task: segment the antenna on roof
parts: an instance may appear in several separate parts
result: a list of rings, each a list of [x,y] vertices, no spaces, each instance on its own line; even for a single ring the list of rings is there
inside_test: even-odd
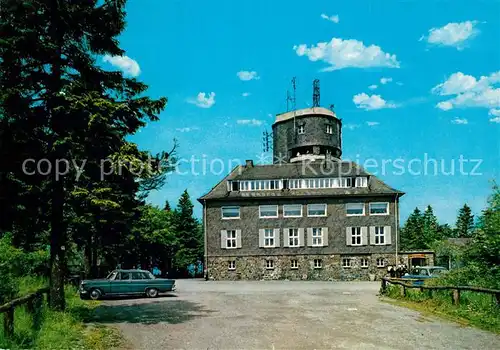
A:
[[[320,105],[320,83],[319,79],[315,79],[313,82],[313,106],[311,107],[319,107]]]
[[[289,90],[287,90],[286,97],[286,110],[288,113],[290,109],[289,108],[289,102],[291,102],[292,98],[291,98]]]
[[[293,92],[291,100],[292,104],[292,110],[296,110],[296,77],[293,77],[292,80],[292,86]]]
[[[262,141],[263,149],[263,153],[269,152],[270,149],[272,149],[272,145],[271,141],[270,141],[272,137],[272,133],[269,133],[267,130],[263,132],[263,137]]]
[[[334,104],[330,104],[330,106],[329,107],[332,112],[334,112],[335,105]]]

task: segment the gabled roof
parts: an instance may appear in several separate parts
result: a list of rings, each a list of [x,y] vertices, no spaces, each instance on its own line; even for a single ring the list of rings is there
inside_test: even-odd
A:
[[[340,161],[334,162],[327,162],[327,166],[322,161],[310,161],[308,162],[303,162],[279,164],[259,165],[246,166],[242,165],[238,166],[227,176],[206,194],[198,199],[201,203],[205,200],[219,200],[265,198],[292,198],[315,197],[329,197],[381,195],[396,195],[401,196],[405,193],[390,187],[373,175],[369,174],[361,167],[353,162]],[[277,190],[253,191],[227,191],[227,181],[234,180],[270,180],[277,179],[322,178],[353,177],[355,176],[365,176],[369,177],[368,187],[364,188],[340,188]]]

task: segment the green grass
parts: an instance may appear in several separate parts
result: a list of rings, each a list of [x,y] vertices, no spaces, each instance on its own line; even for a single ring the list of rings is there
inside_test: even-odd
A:
[[[14,338],[10,340],[6,339],[3,333],[3,315],[0,315],[0,349],[22,349],[33,348],[42,350],[65,349],[88,349],[103,350],[121,345],[121,335],[117,329],[94,325],[88,325],[83,322],[100,302],[94,301],[84,301],[80,299],[75,287],[67,286],[65,290],[67,308],[65,312],[56,312],[48,310],[45,300],[42,312],[42,322],[41,327],[37,332],[33,328],[32,316],[27,311],[25,307],[16,307],[14,320],[15,330]],[[19,295],[25,295],[47,285],[46,280],[33,278],[24,278],[19,281],[20,291]]]
[[[400,286],[394,285],[389,285],[386,296],[394,300],[398,300],[398,304],[424,312],[431,313],[459,323],[463,325],[468,325],[500,334],[500,307],[496,303],[493,296],[475,292],[461,292],[460,299],[460,305],[452,305],[451,291],[434,291],[431,299],[426,289],[422,292],[418,289],[407,289],[406,293],[406,297],[400,296]]]

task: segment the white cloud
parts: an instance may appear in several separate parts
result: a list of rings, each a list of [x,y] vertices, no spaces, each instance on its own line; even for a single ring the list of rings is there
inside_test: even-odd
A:
[[[449,23],[442,27],[430,29],[428,36],[422,36],[419,41],[425,40],[429,43],[435,45],[439,45],[456,47],[459,51],[464,48],[463,44],[477,35],[479,31],[476,27],[478,21],[466,21],[459,23]]]
[[[335,23],[339,23],[339,17],[340,16],[336,15],[329,16],[325,14],[321,14],[321,18],[328,20]]]
[[[268,117],[273,118],[274,118],[274,115],[270,113],[269,112]]]
[[[399,86],[403,86],[404,84],[401,82],[397,82],[395,83]]]
[[[453,108],[453,104],[451,102],[447,101],[442,101],[444,102],[440,102],[435,106],[438,108],[445,111],[449,110]]]
[[[372,84],[374,85],[370,85],[368,88],[372,90],[374,90],[378,88],[378,85]]]
[[[489,115],[492,116],[500,117],[500,109],[492,109],[489,111]]]
[[[120,69],[125,74],[135,77],[139,75],[141,71],[138,62],[133,59],[127,56],[114,56],[106,55],[102,58],[104,62],[108,62],[116,68]]]
[[[216,93],[212,92],[209,94],[203,93],[205,92],[200,92],[197,96],[196,98],[188,99],[188,102],[202,108],[211,108],[215,103],[215,94]]]
[[[488,120],[491,122],[498,123],[500,123],[500,116],[495,117]]]
[[[444,96],[454,96],[453,98],[438,103],[436,107],[446,111],[458,107],[464,108],[467,107],[480,107],[492,109],[496,108],[500,108],[500,89],[494,86],[500,82],[500,70],[487,76],[482,76],[478,79],[470,75],[466,75],[461,72],[454,73],[444,82],[432,88],[431,92],[437,95]]]
[[[453,119],[451,122],[451,123],[456,124],[464,125],[468,124],[468,120],[464,118],[461,118],[463,119],[456,117],[458,118]]]
[[[242,120],[237,120],[237,124],[244,125],[258,126],[262,124],[263,122],[259,120],[253,119],[240,119]]]
[[[245,81],[255,80],[259,80],[260,78],[257,73],[256,71],[240,71],[236,73],[239,79]]]
[[[389,77],[390,78],[386,78],[384,77],[380,79],[380,83],[384,85],[390,82],[392,82],[393,79]]]
[[[365,123],[369,126],[376,126],[380,124],[379,122],[369,121]]]
[[[396,108],[396,105],[392,103],[389,103],[383,99],[380,95],[372,95],[370,96],[365,93],[361,93],[353,96],[353,101],[357,107],[362,109],[369,110],[374,110],[386,108]]]
[[[246,97],[250,96],[250,93],[249,92],[246,92],[242,93],[243,98],[244,97]]]
[[[199,128],[197,127],[184,127],[182,128],[177,128],[175,129],[179,132],[185,133],[183,132],[190,132],[195,130],[199,130]]]
[[[357,68],[382,67],[399,68],[400,64],[397,60],[396,55],[383,52],[381,48],[375,45],[365,46],[363,42],[352,39],[344,40],[340,38],[332,38],[330,42],[321,42],[309,47],[305,44],[295,45],[293,48],[298,56],[307,56],[310,61],[322,61],[330,65],[322,70],[325,71],[332,71],[350,67]]]
[[[342,127],[346,128],[344,129],[353,130],[360,127],[360,125],[354,124],[346,124]]]

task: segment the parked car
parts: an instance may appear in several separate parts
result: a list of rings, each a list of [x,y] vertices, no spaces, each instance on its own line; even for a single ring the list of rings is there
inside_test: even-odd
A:
[[[146,295],[147,297],[154,298],[160,293],[175,291],[175,280],[158,278],[155,278],[151,272],[143,270],[113,270],[105,279],[87,280],[83,280],[80,285],[79,291],[81,299],[91,299],[95,300],[99,299],[103,296],[132,295]]]
[[[416,267],[412,273],[407,273],[401,277],[404,279],[416,279],[419,281],[413,281],[413,285],[423,285],[426,279],[440,277],[444,273],[448,271],[446,268],[438,266],[425,266],[421,267]]]

